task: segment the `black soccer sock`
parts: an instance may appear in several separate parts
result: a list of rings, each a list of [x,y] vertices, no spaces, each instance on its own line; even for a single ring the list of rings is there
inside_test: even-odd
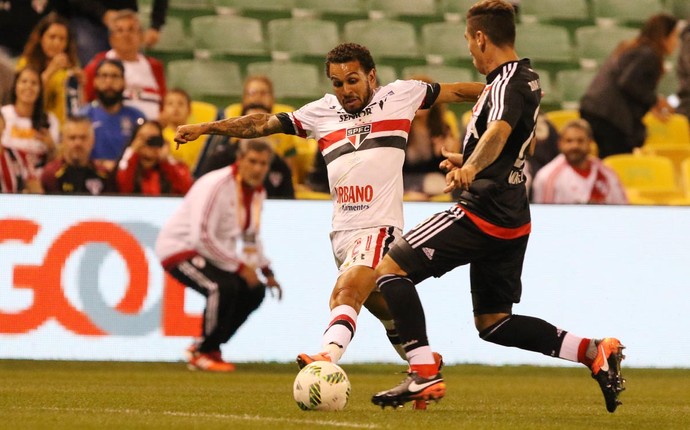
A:
[[[515,347],[526,350],[537,352],[558,358],[563,340],[567,332],[559,329],[547,322],[537,318],[527,316],[515,315],[510,315],[484,330],[478,334],[484,340],[504,346]]]
[[[400,340],[406,352],[410,351],[419,347],[428,346],[424,311],[416,289],[414,284],[410,279],[396,275],[385,275],[377,279],[377,284],[383,295],[394,318],[395,324]]]

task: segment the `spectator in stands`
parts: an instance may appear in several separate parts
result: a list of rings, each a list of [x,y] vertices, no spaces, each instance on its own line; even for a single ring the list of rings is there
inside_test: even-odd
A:
[[[193,142],[183,145],[178,145],[173,141],[177,127],[191,122],[192,101],[190,96],[185,90],[178,88],[168,90],[163,100],[163,105],[160,118],[160,122],[164,126],[163,135],[166,140],[170,145],[170,154],[177,160],[186,164],[191,172],[195,171],[200,156],[207,138],[205,137],[200,138]]]
[[[270,113],[291,112],[295,109],[288,105],[275,103],[274,89],[271,79],[265,76],[259,75],[247,77],[244,83],[242,99],[241,103],[230,104],[225,110],[225,116],[229,118],[242,115],[242,111],[248,106],[253,105],[259,105],[269,107]],[[302,144],[303,139],[298,137],[284,134],[275,135],[280,139],[275,141],[274,150],[287,164],[293,173],[293,184],[297,184],[301,179],[297,177],[296,158],[298,145]]]
[[[65,0],[45,0],[41,1],[31,0],[2,0],[0,3],[0,50],[11,57],[17,57],[21,55],[32,30],[41,19],[52,11],[56,10],[61,13],[66,12]]]
[[[189,189],[193,182],[190,171],[185,164],[176,161],[168,155],[167,146],[162,134],[162,126],[156,121],[146,120],[135,130],[131,141],[118,165],[116,176],[118,192],[126,194],[163,195],[184,195]]]
[[[662,119],[667,118],[672,110],[664,97],[657,95],[657,86],[664,72],[664,58],[674,51],[678,42],[678,20],[670,15],[661,13],[648,18],[636,39],[623,42],[618,46],[600,69],[581,100],[580,107],[580,115],[590,123],[602,158],[618,153],[631,153],[635,149],[641,147],[646,137],[646,130],[641,118],[650,110]]]
[[[158,119],[162,100],[166,92],[166,84],[163,64],[155,58],[141,54],[140,50],[143,40],[143,33],[137,14],[131,10],[122,10],[115,13],[112,19],[109,40],[113,49],[97,54],[85,68],[85,92],[86,100],[90,101],[95,98],[94,87],[95,68],[103,58],[120,59],[124,63],[126,84],[124,95],[126,105],[136,107],[144,113],[147,119]]]
[[[12,85],[15,73],[12,61],[5,53],[0,50],[0,106],[9,104],[12,90]]]
[[[295,199],[295,192],[292,180],[291,170],[285,161],[278,154],[274,152],[271,158],[271,162],[263,183],[268,198]],[[210,143],[206,157],[202,165],[198,171],[198,175],[200,176],[210,171],[219,169],[236,163],[237,153],[242,141],[238,139],[230,138],[226,136],[214,136],[209,142]],[[247,115],[257,113],[270,113],[268,107],[260,105],[247,105],[240,115]],[[267,143],[273,148],[276,144],[276,135],[256,139]]]
[[[121,156],[138,122],[144,120],[144,114],[136,108],[123,105],[123,94],[125,86],[125,69],[121,61],[116,59],[103,59],[95,69],[94,88],[97,99],[82,109],[81,114],[88,117],[94,126],[95,132],[95,144],[90,158],[110,172],[114,169],[117,161]]]
[[[426,200],[435,195],[442,195],[446,186],[445,173],[441,171],[439,165],[445,158],[440,152],[444,148],[452,153],[460,152],[460,140],[457,127],[451,127],[458,122],[453,113],[447,110],[445,104],[438,103],[433,105],[430,109],[421,109],[417,111],[411,124],[407,145],[405,151],[405,161],[403,165],[403,173],[405,196],[408,200]],[[423,76],[414,76],[410,77],[430,84],[434,82],[430,78]],[[449,120],[449,116],[454,117]]]
[[[56,145],[59,139],[59,123],[56,117],[51,113],[46,113],[44,109],[42,81],[39,72],[28,66],[16,72],[11,95],[11,103],[0,108],[6,124],[2,140],[5,147],[21,150],[27,154],[33,166],[39,170],[56,155]]]
[[[52,12],[39,21],[30,36],[23,53],[17,64],[18,70],[28,65],[40,72],[44,91],[45,111],[55,114],[61,125],[67,116],[76,114],[82,105],[83,78],[76,51],[76,44],[70,32],[67,20],[56,13]]]
[[[109,50],[111,47],[108,40],[108,30],[119,10],[127,10],[138,11],[138,0],[69,0],[69,15],[72,28],[76,34],[81,64],[86,64],[100,52]],[[160,31],[165,22],[168,4],[168,0],[153,0],[149,28],[144,32],[143,42],[146,47],[152,47],[159,41]]]
[[[0,112],[0,193],[20,193],[24,192],[31,193],[42,193],[41,185],[35,170],[26,153],[18,149],[5,148],[2,144],[2,135],[5,128],[5,120]]]
[[[534,203],[579,204],[628,204],[625,191],[614,171],[603,164],[600,159],[591,155],[592,136],[592,129],[584,119],[577,119],[566,124],[561,132],[558,145],[561,154],[547,164],[536,174],[532,186],[532,199]]]
[[[684,115],[690,118],[690,24],[687,24],[679,36],[680,42],[680,46],[676,70],[679,83],[678,93],[679,105],[676,109],[676,112]]]
[[[113,191],[112,183],[106,170],[96,165],[90,158],[91,151],[94,145],[94,129],[88,117],[68,117],[62,129],[61,153],[59,157],[46,165],[41,176],[41,183],[45,192],[49,194],[89,194],[96,195]]]

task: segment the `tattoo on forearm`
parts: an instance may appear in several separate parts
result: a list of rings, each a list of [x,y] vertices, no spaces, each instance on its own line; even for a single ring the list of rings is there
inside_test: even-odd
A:
[[[209,128],[209,134],[218,134],[241,138],[253,138],[265,136],[276,133],[281,132],[281,126],[279,121],[273,114],[266,114],[258,113],[239,117],[230,118],[210,123]]]
[[[474,166],[477,170],[477,172],[481,171],[493,163],[499,156],[505,144],[505,138],[501,137],[501,133],[492,130],[488,130],[482,137],[478,143],[476,149],[469,158],[466,163]]]

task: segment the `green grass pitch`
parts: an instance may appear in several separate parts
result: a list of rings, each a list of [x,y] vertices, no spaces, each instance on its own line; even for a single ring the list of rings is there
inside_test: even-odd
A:
[[[628,389],[621,396],[623,404],[613,415],[606,412],[602,396],[596,383],[585,368],[517,366],[495,367],[472,365],[447,366],[443,371],[449,390],[442,402],[430,404],[427,411],[415,411],[410,407],[382,410],[370,403],[370,396],[377,391],[391,387],[403,379],[404,366],[363,364],[343,366],[352,384],[352,394],[347,408],[340,412],[304,412],[298,408],[292,398],[292,383],[297,372],[295,364],[239,363],[237,372],[230,374],[214,374],[188,371],[183,363],[76,362],[0,360],[0,428],[13,429],[311,429],[515,429],[690,429],[690,369],[624,369]]]

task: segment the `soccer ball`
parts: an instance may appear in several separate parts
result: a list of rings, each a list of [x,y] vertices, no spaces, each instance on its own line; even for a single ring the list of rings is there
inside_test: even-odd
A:
[[[333,363],[325,361],[315,361],[306,366],[300,371],[295,379],[293,387],[293,392],[294,398],[298,406],[303,410],[338,411],[344,409],[347,404],[351,390],[351,386],[348,378],[345,372],[337,365]]]

